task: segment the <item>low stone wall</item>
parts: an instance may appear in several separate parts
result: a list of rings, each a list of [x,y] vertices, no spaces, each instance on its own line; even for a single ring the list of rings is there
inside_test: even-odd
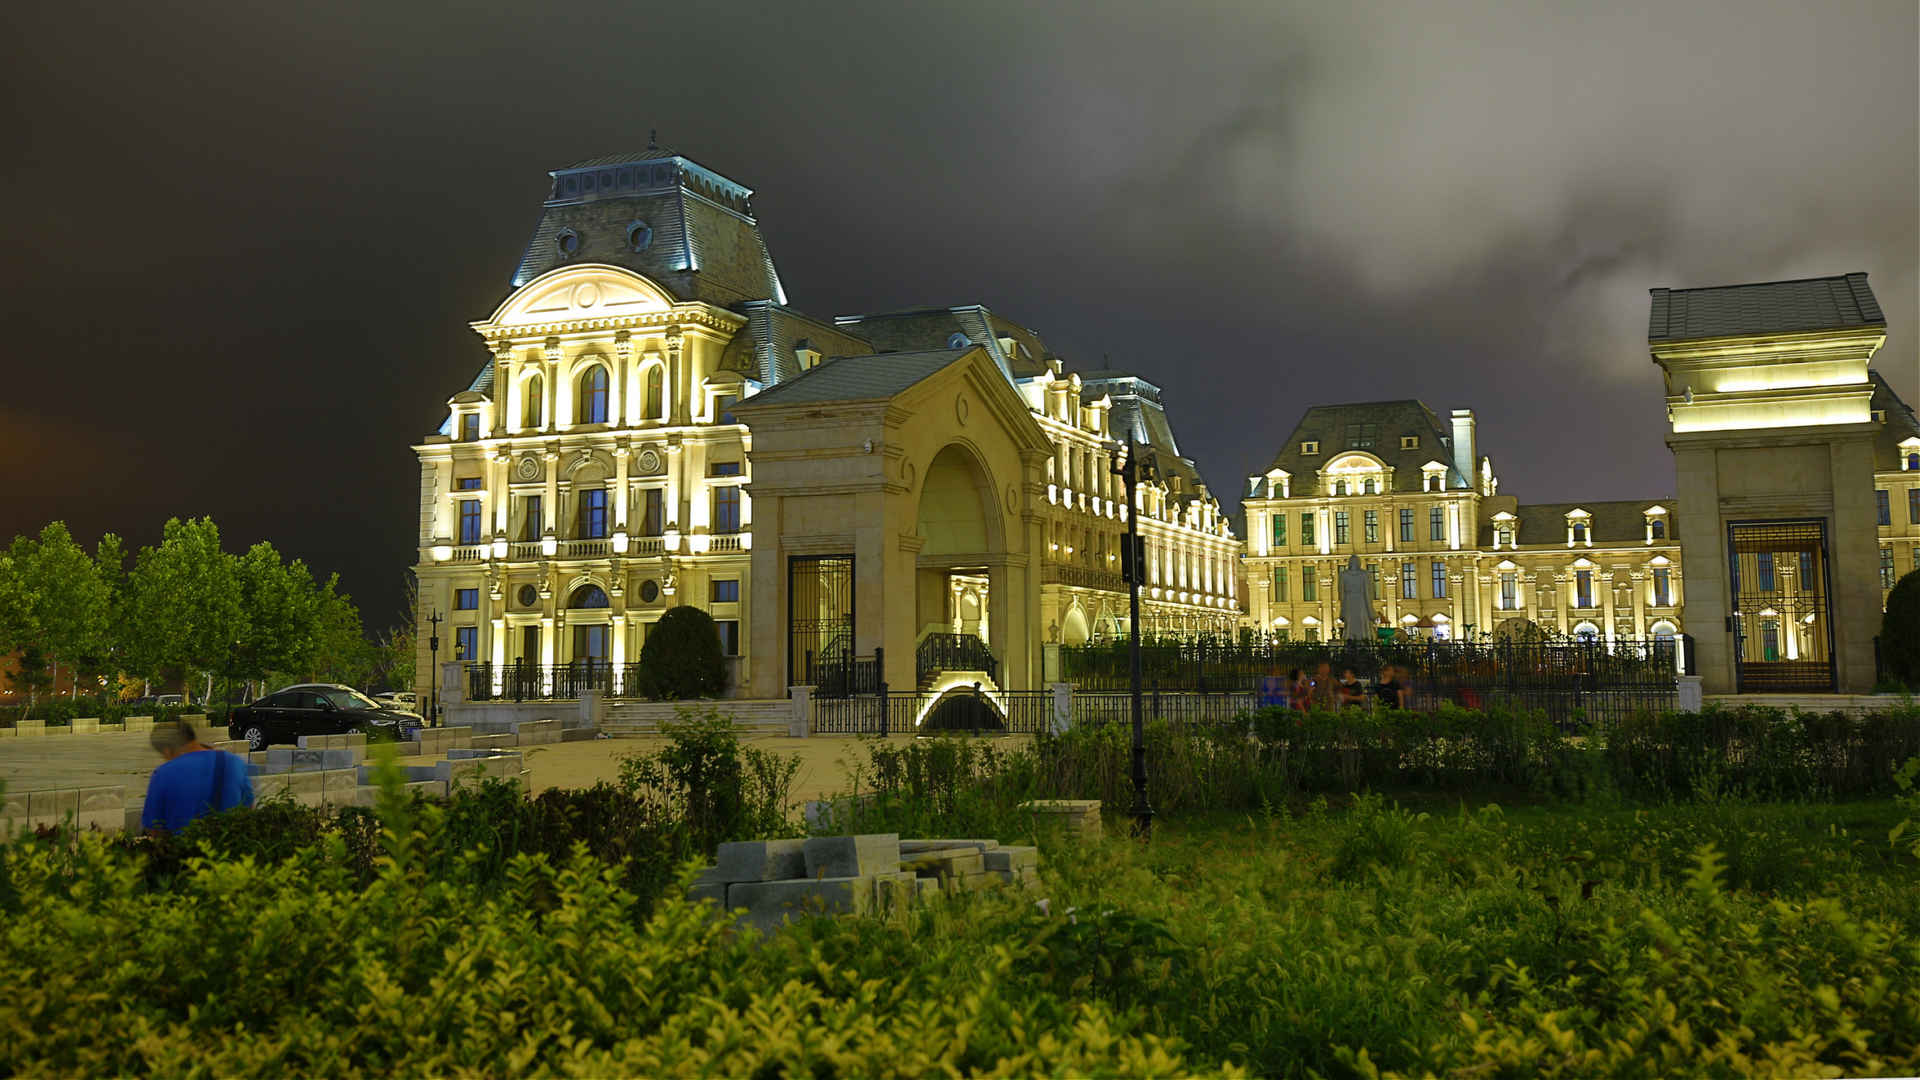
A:
[[[23,830],[64,825],[70,822],[82,829],[116,830],[123,826],[125,798],[123,785],[8,792],[0,802],[0,835]]]
[[[741,924],[766,933],[790,919],[833,914],[854,914],[892,908],[928,895],[1007,885],[1029,886],[1037,881],[1039,856],[1033,847],[1002,847],[997,841],[978,839],[900,839],[897,834],[861,835],[728,843],[718,846],[716,861],[689,890],[689,899],[714,902],[733,914]]]
[[[1059,829],[1082,840],[1097,841],[1105,837],[1101,816],[1101,802],[1097,800],[1034,800],[1021,805],[1020,809],[1033,813],[1036,829]]]

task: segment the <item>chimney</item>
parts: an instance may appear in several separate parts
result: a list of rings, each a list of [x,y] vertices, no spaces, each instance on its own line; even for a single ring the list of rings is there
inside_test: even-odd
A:
[[[1471,409],[1456,409],[1451,412],[1452,448],[1453,464],[1467,488],[1475,487],[1477,452],[1475,436],[1475,419]]]

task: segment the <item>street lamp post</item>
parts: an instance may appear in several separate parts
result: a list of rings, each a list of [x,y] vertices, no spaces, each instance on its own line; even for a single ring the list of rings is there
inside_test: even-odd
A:
[[[442,618],[436,611],[430,618],[430,698],[428,721],[431,726],[438,726],[439,711],[438,702],[438,681],[437,652],[439,644],[437,629]]]
[[[1134,837],[1143,841],[1150,838],[1153,812],[1148,799],[1145,759],[1140,626],[1140,588],[1145,575],[1144,549],[1138,527],[1137,484],[1143,477],[1150,482],[1155,478],[1156,462],[1142,459],[1142,447],[1130,438],[1125,445],[1125,460],[1111,469],[1123,482],[1127,531],[1122,553],[1122,575],[1128,587],[1130,610],[1129,628],[1131,717],[1132,723],[1131,774],[1134,796],[1132,809]]]

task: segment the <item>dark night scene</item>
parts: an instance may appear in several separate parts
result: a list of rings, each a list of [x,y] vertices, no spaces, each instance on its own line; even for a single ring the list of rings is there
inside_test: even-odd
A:
[[[1303,1080],[1920,1076],[1920,10],[1915,0],[1367,0],[479,5],[21,2],[0,9],[1,327],[12,344],[0,439],[0,1074],[42,1077],[1282,1077]]]

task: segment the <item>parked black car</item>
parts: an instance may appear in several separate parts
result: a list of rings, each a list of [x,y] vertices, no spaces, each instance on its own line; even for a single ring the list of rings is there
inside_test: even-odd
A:
[[[291,686],[231,711],[227,733],[231,739],[245,739],[257,751],[275,743],[292,744],[301,736],[364,732],[370,741],[405,739],[425,724],[420,716],[382,705],[347,686],[336,684],[303,684]]]

